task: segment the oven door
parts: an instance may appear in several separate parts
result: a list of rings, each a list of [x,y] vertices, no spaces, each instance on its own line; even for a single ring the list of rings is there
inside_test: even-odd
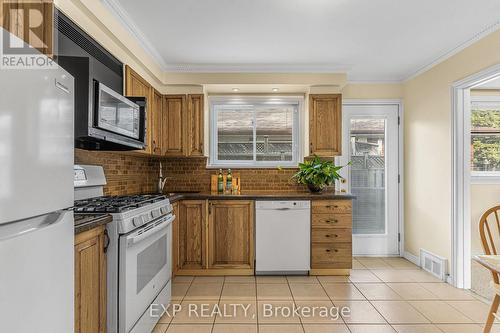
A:
[[[160,218],[128,234],[120,236],[119,245],[119,333],[129,332],[144,312],[148,310],[150,304],[171,278],[172,239],[171,224],[175,217],[174,215],[169,215]]]
[[[116,92],[110,88],[95,80],[95,127],[136,140],[140,140],[141,115],[140,114],[141,111],[139,106],[125,97]]]

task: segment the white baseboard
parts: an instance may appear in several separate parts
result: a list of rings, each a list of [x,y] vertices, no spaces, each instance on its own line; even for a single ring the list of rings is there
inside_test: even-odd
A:
[[[417,256],[409,252],[405,251],[403,257],[409,261],[413,263],[419,267],[421,266],[420,264],[420,260],[419,256]]]

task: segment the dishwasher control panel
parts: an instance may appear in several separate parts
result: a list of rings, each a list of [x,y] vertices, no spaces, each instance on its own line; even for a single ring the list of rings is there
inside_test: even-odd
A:
[[[274,201],[256,201],[255,206],[256,204],[256,209],[267,209],[271,210],[282,209],[310,209],[310,201],[306,200],[306,201],[302,200],[296,201],[290,200],[276,201],[272,200]]]

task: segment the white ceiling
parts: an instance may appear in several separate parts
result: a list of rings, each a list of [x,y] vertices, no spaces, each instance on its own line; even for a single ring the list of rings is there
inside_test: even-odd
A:
[[[498,28],[500,24],[500,0],[273,0],[102,0],[108,5],[166,71],[225,72],[347,72],[350,81],[401,81],[429,67]]]

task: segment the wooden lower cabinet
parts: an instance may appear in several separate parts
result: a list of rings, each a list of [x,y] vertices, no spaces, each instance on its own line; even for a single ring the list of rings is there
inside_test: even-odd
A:
[[[76,235],[75,240],[75,333],[104,333],[106,330],[106,258],[104,249],[105,237],[105,226],[100,226]]]
[[[206,268],[207,247],[206,244],[207,224],[206,219],[206,200],[186,200],[178,203],[178,240],[174,240],[174,244],[178,242],[178,268],[179,274],[183,271],[201,270]]]
[[[209,201],[209,208],[208,231],[208,264],[209,268],[235,269],[248,269],[253,270],[254,264],[254,253],[253,244],[254,232],[253,228],[254,212],[254,201],[226,200],[228,201]]]
[[[254,225],[254,200],[183,200],[173,204],[176,217],[173,227],[173,270],[175,275],[254,275]],[[352,266],[352,200],[311,200],[311,275],[348,275]]]
[[[311,275],[348,275],[352,266],[352,204],[351,200],[316,200],[311,203]]]
[[[177,225],[173,225],[173,239],[174,271],[176,275],[253,275],[254,259],[254,201],[236,200],[184,200],[173,204],[178,204],[176,217]]]

